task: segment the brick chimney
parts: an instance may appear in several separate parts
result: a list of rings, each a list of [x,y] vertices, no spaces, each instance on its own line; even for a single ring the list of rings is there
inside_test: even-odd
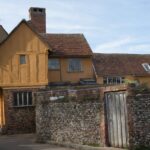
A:
[[[35,27],[38,32],[41,33],[46,33],[46,12],[45,8],[31,7],[29,10],[29,17],[31,21]]]

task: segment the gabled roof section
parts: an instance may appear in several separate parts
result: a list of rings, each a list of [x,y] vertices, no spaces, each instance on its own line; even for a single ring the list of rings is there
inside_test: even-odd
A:
[[[7,31],[4,29],[2,25],[0,25],[0,43],[6,39],[8,35]]]
[[[28,23],[24,18],[11,32],[7,37],[4,41],[3,39],[3,42],[0,43],[0,47],[4,42],[6,42],[9,37],[17,30],[17,27],[18,29],[20,25],[24,23],[25,24],[36,34],[39,38],[48,48],[48,50],[51,50],[51,48],[49,44],[50,43],[46,43],[48,42],[44,40],[46,39],[42,39],[44,38],[38,33],[36,31],[30,24],[31,23]]]
[[[87,57],[92,56],[92,51],[90,47],[83,34],[42,34],[42,36],[49,44],[52,48],[52,56],[59,56],[63,57],[67,56],[78,57]]]
[[[92,56],[92,51],[90,47],[83,34],[42,34],[38,33],[35,27],[32,23],[31,21],[22,20],[12,31],[5,40],[1,43],[0,42],[0,46],[9,38],[22,23],[24,23],[35,33],[48,48],[48,49],[52,51],[50,54],[50,56],[55,57],[90,57]]]
[[[126,75],[141,76],[150,76],[150,72],[146,71],[143,66],[142,64],[150,64],[150,55],[131,54],[109,54],[95,53],[93,57],[93,60],[97,75],[100,76],[122,76]]]
[[[56,56],[57,57],[87,57],[92,56],[92,51],[88,43],[83,34],[52,34],[48,33],[50,34],[40,34],[40,35],[48,44],[52,49],[52,53],[49,55],[52,57]],[[28,21],[28,23],[32,29],[36,30],[36,28],[32,23],[31,21]]]

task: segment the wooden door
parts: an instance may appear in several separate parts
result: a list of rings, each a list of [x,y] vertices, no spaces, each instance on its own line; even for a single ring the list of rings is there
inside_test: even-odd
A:
[[[128,132],[127,115],[126,98],[126,92],[122,91],[123,92],[109,92],[105,94],[105,102],[106,118],[108,138],[108,142],[109,146],[116,147],[124,147],[124,148],[128,146]]]
[[[3,92],[1,88],[0,91],[0,132],[2,128],[5,124],[5,116],[4,109],[4,105]]]

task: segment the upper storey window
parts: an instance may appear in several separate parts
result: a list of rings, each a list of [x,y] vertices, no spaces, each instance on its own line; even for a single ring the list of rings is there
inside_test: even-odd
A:
[[[81,72],[82,70],[81,60],[77,58],[72,58],[74,59],[69,59],[68,71],[71,72]]]
[[[145,71],[150,72],[150,64],[147,63],[143,63],[142,65],[145,70]]]
[[[26,55],[20,55],[20,64],[26,64]]]
[[[60,66],[59,59],[49,59],[48,62],[48,68],[52,70],[56,70],[60,69]]]

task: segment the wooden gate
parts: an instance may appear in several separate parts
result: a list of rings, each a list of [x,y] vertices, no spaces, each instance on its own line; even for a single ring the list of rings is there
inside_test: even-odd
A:
[[[126,98],[126,92],[124,91],[120,91],[122,92],[109,92],[105,94],[105,99],[106,121],[108,137],[108,145],[114,147],[124,147],[124,148],[128,146],[128,132],[127,115]]]

